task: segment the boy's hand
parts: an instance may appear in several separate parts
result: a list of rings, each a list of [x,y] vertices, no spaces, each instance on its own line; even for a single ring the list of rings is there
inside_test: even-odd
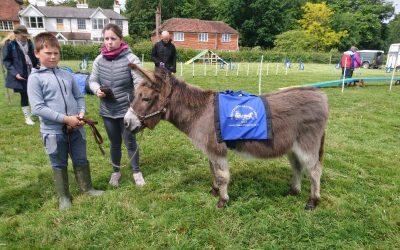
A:
[[[64,122],[68,127],[73,128],[78,128],[84,125],[86,123],[80,119],[78,115],[75,116],[64,116]]]
[[[106,96],[105,93],[100,90],[100,88],[99,88],[96,93],[96,97],[97,96],[100,98],[104,98]]]

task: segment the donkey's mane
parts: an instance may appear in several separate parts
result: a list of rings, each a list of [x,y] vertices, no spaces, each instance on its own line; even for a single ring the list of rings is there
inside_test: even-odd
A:
[[[210,96],[214,93],[210,90],[203,90],[195,86],[189,84],[174,77],[172,77],[171,80],[172,87],[174,92],[175,92],[175,98],[177,98],[176,102],[182,102],[193,108],[196,108],[205,107],[207,103],[210,99]]]

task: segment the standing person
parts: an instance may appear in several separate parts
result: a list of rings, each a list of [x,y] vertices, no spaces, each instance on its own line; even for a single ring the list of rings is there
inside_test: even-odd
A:
[[[176,73],[176,49],[171,40],[170,35],[168,31],[163,31],[161,35],[162,39],[154,45],[151,56],[156,68],[164,68],[168,70],[169,72]]]
[[[84,116],[85,112],[85,102],[84,97],[74,79],[72,75],[58,68],[57,66],[60,59],[60,46],[56,37],[48,32],[38,34],[35,38],[35,55],[40,61],[41,65],[40,69],[34,69],[28,79],[28,90],[29,100],[34,114],[40,116],[42,139],[46,152],[49,156],[52,167],[55,186],[57,192],[59,196],[59,207],[61,210],[71,207],[71,196],[69,192],[68,173],[67,169],[68,163],[68,153],[70,154],[77,183],[82,193],[92,196],[99,196],[103,194],[103,191],[93,189],[91,179],[89,164],[86,153],[86,140],[84,124],[81,120]]]
[[[354,69],[355,69],[362,66],[362,62],[358,53],[358,48],[354,46],[352,46],[350,50],[354,53],[353,68]]]
[[[352,78],[354,70],[355,69],[363,65],[361,61],[358,53],[358,49],[354,46],[352,46],[350,50],[344,52],[341,60],[342,74],[342,78],[343,76],[347,79],[348,78]]]
[[[31,112],[29,106],[29,101],[27,91],[27,80],[32,68],[38,67],[39,61],[35,56],[32,41],[27,37],[29,36],[26,26],[20,25],[14,29],[15,39],[7,42],[3,48],[3,64],[7,70],[6,87],[14,90],[14,92],[20,93],[21,99],[21,106],[23,114],[25,118],[25,123],[28,125],[35,125],[31,118]]]
[[[117,25],[110,23],[104,27],[102,31],[104,42],[100,55],[94,60],[92,72],[89,79],[89,85],[91,89],[100,99],[100,116],[102,117],[108,137],[111,143],[110,148],[110,152],[113,170],[109,183],[116,188],[119,184],[121,176],[120,170],[121,154],[121,145],[123,140],[127,148],[131,166],[133,173],[133,179],[137,186],[141,186],[146,185],[139,167],[139,149],[134,135],[125,129],[124,122],[124,117],[133,98],[134,85],[140,81],[141,77],[129,69],[127,65],[131,63],[140,65],[140,59],[129,49],[128,44],[122,41],[123,36],[122,31]]]

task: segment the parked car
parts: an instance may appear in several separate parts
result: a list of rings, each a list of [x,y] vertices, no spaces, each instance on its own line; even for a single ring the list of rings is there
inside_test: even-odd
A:
[[[357,51],[359,54],[361,62],[362,62],[363,68],[379,68],[381,67],[383,63],[383,59],[384,51],[380,50],[361,50]]]
[[[397,69],[399,68],[400,64],[400,43],[395,43],[397,44],[392,44],[390,45],[387,57],[386,68],[391,70],[396,68]]]

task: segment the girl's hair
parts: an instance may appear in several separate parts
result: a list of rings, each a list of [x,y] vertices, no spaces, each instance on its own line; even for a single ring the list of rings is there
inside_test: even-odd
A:
[[[102,33],[104,37],[104,35],[105,31],[110,30],[114,32],[120,39],[123,39],[123,34],[121,29],[118,25],[111,23],[108,24],[103,28]]]
[[[49,32],[43,32],[34,37],[34,41],[35,47],[35,51],[38,52],[43,49],[43,48],[48,46],[51,47],[55,47],[59,49],[61,52],[61,48],[59,43],[57,39],[54,35]]]

